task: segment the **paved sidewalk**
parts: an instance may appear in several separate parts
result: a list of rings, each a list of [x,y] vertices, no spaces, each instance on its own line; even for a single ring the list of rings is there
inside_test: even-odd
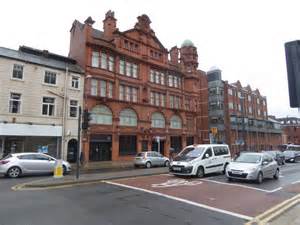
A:
[[[29,183],[23,185],[23,188],[39,188],[59,186],[67,185],[72,184],[83,183],[94,182],[104,180],[116,179],[133,177],[144,176],[145,176],[168,173],[168,168],[163,167],[159,168],[143,169],[138,169],[126,170],[115,172],[101,172],[90,174],[81,174],[78,180],[76,179],[75,174],[65,176],[62,178],[53,178],[53,177],[40,180]]]
[[[278,217],[276,218],[272,221],[267,224],[272,225],[300,225],[300,203],[298,204],[284,213]]]

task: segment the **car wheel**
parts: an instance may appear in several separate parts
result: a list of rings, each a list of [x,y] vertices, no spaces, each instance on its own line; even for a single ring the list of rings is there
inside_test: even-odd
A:
[[[273,178],[277,180],[279,177],[279,169],[277,169],[273,177],[275,177]]]
[[[65,165],[63,165],[63,175],[66,175],[67,173],[67,169]]]
[[[165,167],[169,167],[170,165],[170,163],[167,159],[164,164]]]
[[[263,182],[263,176],[262,172],[259,172],[258,176],[257,177],[257,183],[260,184]]]
[[[134,167],[136,168],[140,167],[139,166],[135,164]]]
[[[146,162],[145,166],[147,167],[145,168],[151,168],[152,166],[151,162]]]
[[[234,181],[233,180],[232,178],[228,177],[227,176],[227,180],[230,182]]]
[[[22,173],[20,168],[15,166],[16,167],[12,167],[8,170],[7,175],[11,178],[16,178],[20,176],[21,174]]]
[[[196,176],[199,178],[203,178],[205,174],[204,169],[201,165],[200,167],[198,167]]]
[[[228,164],[227,162],[224,166],[224,168],[222,172],[224,174],[226,174],[226,169],[228,165]]]

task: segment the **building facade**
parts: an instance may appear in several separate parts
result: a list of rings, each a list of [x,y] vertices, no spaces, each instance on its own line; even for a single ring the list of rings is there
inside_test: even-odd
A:
[[[78,107],[83,104],[84,71],[77,65],[75,60],[48,52],[23,46],[16,50],[4,48],[0,48],[0,146],[0,157],[11,153],[26,152],[44,152],[55,157],[67,159],[72,161],[76,153],[77,145],[77,129]]]
[[[83,134],[83,150],[85,162],[94,161],[106,161],[129,160],[138,152],[151,150],[158,151],[165,155],[169,155],[171,149],[178,153],[185,145],[196,143],[208,143],[208,137],[207,80],[204,72],[198,70],[198,57],[197,50],[191,41],[185,41],[181,48],[173,47],[169,52],[159,40],[150,26],[151,21],[147,15],[139,16],[137,22],[133,28],[122,32],[117,28],[117,21],[112,11],[108,11],[103,22],[103,31],[93,28],[94,22],[90,16],[83,24],[75,20],[70,31],[71,35],[69,56],[77,60],[86,71],[85,94],[84,92],[85,107],[91,114],[92,119],[89,127]]]
[[[293,144],[300,145],[300,119],[295,117],[285,117],[281,118],[277,118],[276,120],[278,120],[283,128],[283,144]]]
[[[262,150],[275,149],[282,143],[282,130],[279,122],[273,119],[268,117],[267,98],[261,95],[258,89],[252,90],[250,86],[243,87],[239,81],[231,84],[222,80],[220,69],[215,69],[207,73],[208,78],[209,96],[209,126],[211,130],[211,138],[213,142],[228,143],[233,154],[245,150],[258,151]]]

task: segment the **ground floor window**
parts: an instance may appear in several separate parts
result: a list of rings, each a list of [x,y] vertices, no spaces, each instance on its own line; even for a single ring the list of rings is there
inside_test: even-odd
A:
[[[7,136],[3,138],[2,139],[3,153],[3,157],[7,155],[12,153],[33,152],[41,152],[52,156],[58,158],[60,157],[60,151],[61,145],[60,147],[61,138],[57,137],[37,137],[27,136],[17,137],[11,136]]]
[[[180,152],[182,149],[182,141],[181,136],[171,136],[171,148],[175,149],[174,150],[174,152]]]
[[[142,151],[148,151],[148,141],[147,140],[143,140],[142,143]]]
[[[119,138],[119,154],[120,156],[131,155],[135,155],[137,152],[137,140],[136,136],[126,135],[121,135]]]
[[[152,141],[152,151],[155,151],[161,153],[163,156],[164,154],[164,150],[165,142],[161,140],[159,142],[159,146],[158,143],[155,139],[155,141]]]

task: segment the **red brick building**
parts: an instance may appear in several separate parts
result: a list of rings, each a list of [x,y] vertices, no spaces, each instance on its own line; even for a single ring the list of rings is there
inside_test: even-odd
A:
[[[280,121],[281,124],[283,128],[283,144],[293,144],[300,145],[300,119],[295,117],[282,117],[284,118],[279,118],[276,120]]]
[[[169,155],[170,148],[178,151],[188,144],[208,142],[208,131],[207,80],[204,72],[198,70],[198,57],[197,50],[191,41],[185,41],[180,48],[173,47],[169,52],[159,40],[150,26],[151,21],[147,15],[137,17],[138,21],[133,28],[122,32],[117,27],[117,21],[112,11],[108,11],[103,22],[103,31],[93,28],[94,22],[90,16],[83,24],[75,20],[70,31],[71,35],[69,55],[75,59],[85,69],[86,75],[84,99],[85,99],[85,109],[92,113],[92,120],[89,128],[83,135],[83,151],[85,161],[105,161],[128,160],[139,151],[158,150],[165,155]]]
[[[217,132],[213,136],[213,141],[216,142],[228,143],[233,154],[243,150],[259,151],[261,150],[276,149],[278,145],[282,144],[282,130],[279,122],[268,117],[267,101],[266,97],[261,95],[258,89],[252,90],[249,84],[245,87],[243,87],[240,82],[230,83],[221,79],[221,71],[217,69],[208,72],[209,102],[209,125],[211,129],[217,128]]]

